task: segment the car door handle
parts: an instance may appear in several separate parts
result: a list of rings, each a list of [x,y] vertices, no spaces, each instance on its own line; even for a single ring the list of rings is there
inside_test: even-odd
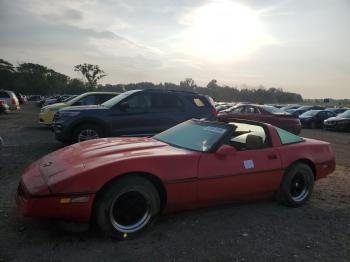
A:
[[[268,157],[269,160],[276,160],[277,159],[277,155],[275,154],[269,154]]]

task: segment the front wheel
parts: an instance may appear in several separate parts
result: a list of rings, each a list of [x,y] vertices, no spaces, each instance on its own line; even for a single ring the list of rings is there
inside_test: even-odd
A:
[[[84,124],[86,125],[82,125],[76,128],[73,133],[73,139],[72,139],[74,143],[81,142],[93,139],[95,139],[103,137],[103,132],[98,126],[90,124]]]
[[[158,217],[160,210],[160,199],[158,191],[152,183],[146,179],[138,176],[131,176],[129,177],[121,178],[108,185],[100,194],[97,199],[94,210],[95,220],[99,229],[106,235],[121,240],[134,238],[143,232],[153,224]]]
[[[285,205],[294,207],[301,206],[307,202],[311,195],[313,190],[314,182],[314,175],[312,169],[307,165],[303,163],[297,163],[288,169],[284,177],[279,189],[277,193],[277,200]]]

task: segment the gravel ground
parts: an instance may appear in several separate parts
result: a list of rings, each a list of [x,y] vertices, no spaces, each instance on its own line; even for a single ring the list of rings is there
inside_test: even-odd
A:
[[[61,230],[53,222],[33,220],[21,217],[16,210],[14,196],[21,173],[25,167],[38,158],[63,146],[60,142],[56,142],[50,129],[37,125],[38,108],[31,104],[26,104],[20,112],[0,116],[0,135],[5,139],[5,145],[0,154],[0,261],[164,261],[350,261],[350,161],[350,133],[327,132],[322,130],[303,130],[302,135],[331,142],[337,159],[337,170],[332,175],[316,184],[313,197],[303,208],[288,208],[271,201],[264,201],[239,205],[229,205],[186,212],[163,218],[147,233],[135,240],[118,242],[100,237],[97,233],[91,230],[85,233],[68,233]]]

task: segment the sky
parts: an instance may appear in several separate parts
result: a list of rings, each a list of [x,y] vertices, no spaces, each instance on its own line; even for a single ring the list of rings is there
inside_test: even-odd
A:
[[[15,64],[23,62],[38,63],[73,77],[81,77],[72,69],[76,65],[82,63],[98,64],[107,74],[101,83],[166,82],[178,83],[185,78],[192,78],[198,85],[205,86],[211,79],[216,79],[219,85],[238,86],[260,86],[282,88],[286,91],[299,93],[305,98],[350,98],[350,36],[349,32],[350,20],[350,0],[344,0],[192,0],[6,0],[0,0],[0,57]]]

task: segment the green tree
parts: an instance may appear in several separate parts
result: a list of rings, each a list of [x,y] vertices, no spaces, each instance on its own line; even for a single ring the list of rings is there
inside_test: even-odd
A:
[[[15,67],[9,62],[2,59],[0,59],[0,88],[3,89],[8,89],[13,90],[14,88],[14,84],[16,76],[15,73],[16,75]]]
[[[211,89],[218,88],[219,88],[218,83],[217,85],[217,80],[214,79],[212,80],[207,84],[207,88]]]
[[[180,82],[180,88],[189,89],[193,90],[196,89],[196,85],[194,80],[191,78],[186,78],[185,80]]]
[[[85,64],[80,64],[75,66],[74,69],[74,71],[80,72],[87,81],[90,88],[95,88],[97,87],[97,81],[106,76],[105,72],[97,65],[95,65],[84,63]]]
[[[13,65],[13,64],[0,58],[0,71],[8,71],[12,73],[16,72],[15,71],[15,69]]]

